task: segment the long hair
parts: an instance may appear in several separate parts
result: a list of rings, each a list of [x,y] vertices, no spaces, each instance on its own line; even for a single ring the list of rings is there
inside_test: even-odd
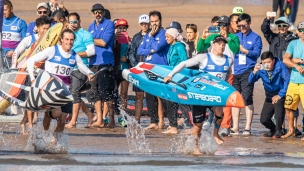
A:
[[[197,26],[194,24],[187,24],[186,27],[186,31],[188,28],[192,29],[195,34],[196,34],[194,42],[195,51],[197,51],[197,46],[199,39],[199,32]],[[188,40],[187,38],[187,42],[190,42],[189,38]]]

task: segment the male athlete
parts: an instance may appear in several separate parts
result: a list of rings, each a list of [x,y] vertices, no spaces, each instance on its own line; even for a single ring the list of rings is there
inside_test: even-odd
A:
[[[198,65],[200,70],[206,72],[223,80],[227,80],[229,78],[229,74],[232,72],[232,68],[233,62],[232,58],[227,56],[223,54],[225,49],[225,46],[227,42],[225,37],[220,35],[215,37],[212,44],[212,48],[211,53],[200,54],[195,57],[182,62],[173,69],[172,72],[162,81],[166,82],[170,81],[175,74],[179,72],[184,68],[188,68],[193,66]],[[202,124],[204,120],[207,106],[198,107],[200,106],[196,106],[193,108],[192,119],[194,125],[192,133],[195,137],[197,141],[200,136],[202,128]],[[215,114],[215,124],[213,136],[218,145],[224,142],[218,134],[219,127],[221,124],[223,117],[223,107],[212,107],[212,109]],[[201,154],[199,150],[198,144],[196,144],[196,148],[193,154]]]
[[[85,66],[80,56],[75,52],[72,49],[75,38],[75,35],[73,31],[69,29],[65,29],[61,34],[61,45],[52,46],[38,53],[27,60],[27,67],[32,83],[35,79],[34,74],[34,67],[35,63],[45,60],[45,70],[54,75],[60,78],[66,85],[70,85],[70,75],[76,65],[82,73],[88,76],[89,81],[93,81],[93,72],[89,68]],[[61,133],[64,129],[66,116],[71,113],[72,107],[72,103],[68,103],[60,108],[55,109],[50,112],[46,112],[43,122],[44,129],[47,130],[49,129],[51,119],[58,119],[57,126],[55,130],[56,133]]]

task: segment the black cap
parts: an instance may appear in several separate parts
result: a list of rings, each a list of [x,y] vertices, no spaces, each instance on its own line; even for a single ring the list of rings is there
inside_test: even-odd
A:
[[[218,23],[223,23],[230,24],[230,18],[229,17],[224,15],[225,16],[221,16],[218,21]]]
[[[216,36],[213,41],[213,43],[219,42],[220,41],[224,41],[226,44],[227,42],[226,38],[220,35],[218,36]]]
[[[100,10],[104,10],[104,7],[100,4],[95,4],[92,6],[92,10],[90,11]]]
[[[170,23],[169,27],[167,27],[167,29],[172,28],[174,28],[178,30],[178,28],[181,32],[182,34],[183,31],[181,27],[181,24],[178,22],[174,21]]]

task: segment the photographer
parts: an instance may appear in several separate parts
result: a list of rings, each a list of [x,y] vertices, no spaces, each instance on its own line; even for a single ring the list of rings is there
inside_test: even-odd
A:
[[[267,128],[271,131],[262,135],[265,137],[270,137],[274,136],[279,139],[283,135],[282,130],[282,124],[284,120],[285,111],[284,106],[285,99],[287,88],[289,83],[290,75],[288,70],[284,63],[278,58],[273,56],[272,52],[268,51],[262,53],[261,58],[262,64],[258,63],[255,66],[253,71],[249,74],[248,82],[253,84],[261,78],[263,82],[266,97],[260,117],[260,122]],[[273,123],[271,119],[275,113],[276,124]]]

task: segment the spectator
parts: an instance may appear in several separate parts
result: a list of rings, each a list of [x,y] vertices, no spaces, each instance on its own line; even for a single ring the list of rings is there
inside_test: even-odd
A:
[[[232,13],[229,18],[230,18],[230,23],[229,32],[235,34],[239,32],[240,30],[237,26],[239,14],[240,15],[244,13],[244,9],[241,7],[234,7],[232,11]]]
[[[211,26],[217,26],[218,24],[219,16],[214,16],[211,20]]]
[[[267,52],[262,53],[261,58],[262,64],[257,63],[255,66],[248,79],[249,83],[253,83],[257,81],[261,78],[263,82],[266,97],[264,103],[261,113],[260,117],[260,121],[264,126],[270,130],[270,131],[262,135],[265,137],[270,137],[274,136],[279,139],[283,134],[282,128],[282,124],[284,120],[285,112],[284,105],[287,88],[289,83],[290,75],[288,70],[283,62],[278,58],[274,57],[270,51],[265,51]],[[275,125],[271,119],[275,113]]]
[[[94,4],[91,10],[96,20],[89,26],[88,31],[92,34],[94,38],[95,50],[95,55],[90,58],[89,67],[94,73],[104,68],[108,68],[97,75],[97,76],[91,84],[92,87],[89,91],[89,100],[93,102],[94,106],[97,116],[97,121],[90,126],[104,127],[101,107],[103,102],[106,102],[109,112],[109,116],[110,122],[107,127],[113,128],[115,127],[114,116],[114,107],[113,102],[114,94],[114,75],[113,71],[114,61],[114,57],[112,49],[114,42],[114,32],[115,28],[112,21],[104,18],[104,7],[100,4]]]
[[[25,21],[14,15],[13,10],[13,6],[10,0],[5,0],[4,3],[3,19],[2,32],[2,46],[3,50],[2,53],[2,57],[5,59],[3,64],[6,68],[10,68],[12,64],[12,59],[13,53],[16,48],[21,41],[22,39],[26,37],[26,33],[27,27]]]
[[[289,16],[290,25],[291,25],[289,28],[290,31],[296,30],[297,28],[294,23],[295,23],[296,18],[298,10],[299,0],[293,0],[292,3]]]
[[[240,52],[235,55],[234,66],[234,72],[233,87],[242,94],[245,102],[246,120],[245,130],[243,131],[243,135],[251,135],[251,126],[253,113],[254,109],[253,104],[253,97],[252,99],[253,94],[254,84],[248,82],[248,78],[255,65],[257,60],[260,55],[262,47],[261,37],[257,34],[251,30],[251,19],[250,15],[244,13],[239,16],[238,21],[238,27],[240,28],[240,32],[236,34],[238,36],[240,43]],[[233,127],[231,130],[231,134],[239,134],[239,117],[240,109],[233,107],[232,110]]]
[[[73,31],[76,37],[72,49],[73,50],[80,56],[84,64],[84,65],[88,67],[89,63],[88,57],[95,55],[94,39],[93,38],[92,34],[81,27],[81,22],[80,17],[78,13],[70,13],[68,17],[68,25],[69,29]],[[93,115],[84,102],[81,98],[81,93],[79,90],[82,85],[87,81],[87,76],[82,73],[78,68],[79,67],[75,67],[71,74],[71,78],[70,76],[71,81],[70,90],[73,97],[74,98],[72,112],[72,117],[71,121],[67,124],[66,123],[65,128],[76,128],[76,124],[79,113],[80,107],[87,116],[88,118],[88,127],[92,125],[94,115]],[[55,13],[59,11],[61,10],[56,10]]]
[[[270,22],[271,18],[270,17],[266,17],[268,18],[265,18],[261,26],[261,30],[263,33],[265,38],[269,44],[269,50],[274,56],[280,58],[278,59],[282,60],[285,52],[289,43],[293,40],[298,38],[293,32],[289,32],[288,29],[290,25],[289,26],[288,19],[285,17],[280,17],[277,21],[276,19],[275,23],[278,27],[279,32],[277,33],[273,33],[270,28]]]
[[[286,94],[285,104],[284,106],[286,110],[286,115],[288,122],[289,129],[286,135],[282,136],[282,138],[286,138],[290,136],[295,136],[295,132],[294,117],[294,111],[297,110],[298,105],[301,99],[302,103],[302,106],[304,106],[303,102],[303,97],[304,88],[303,90],[304,78],[303,76],[304,70],[304,22],[300,22],[297,27],[297,29],[296,33],[298,34],[299,38],[290,42],[284,55],[283,61],[285,65],[292,68],[291,73],[290,80]],[[304,141],[304,138],[300,139]]]
[[[174,21],[170,23],[169,27],[165,28],[168,29],[173,28],[177,29],[179,33],[183,33],[183,31],[180,23],[175,21]]]
[[[199,40],[199,34],[197,26],[194,24],[187,24],[186,27],[186,31],[187,37],[186,42],[188,45],[189,46],[188,55],[189,58],[195,57],[197,54],[198,53],[196,48]]]
[[[162,20],[161,13],[158,11],[151,11],[149,14],[150,22],[152,30],[145,36],[141,44],[138,49],[137,54],[141,56],[146,56],[146,62],[148,63],[164,65],[168,65],[167,56],[167,55],[170,45],[166,43],[165,36],[165,31],[162,27]],[[157,113],[158,105],[158,98],[148,93],[146,93],[146,100],[147,104],[148,112],[151,118],[151,124],[145,129],[158,129],[162,127],[163,123],[159,123],[158,112]],[[167,109],[168,115],[171,115],[176,114],[175,108],[171,107]],[[168,120],[173,127],[177,127],[177,121]],[[166,105],[166,101],[162,101],[165,102],[165,103],[162,104]]]
[[[139,17],[139,24],[141,31],[133,36],[132,41],[128,54],[131,66],[134,67],[140,62],[144,62],[145,60],[145,56],[137,55],[137,50],[145,35],[150,31],[149,26],[149,16],[145,14],[144,14]],[[136,98],[135,105],[135,118],[138,123],[140,123],[140,119],[142,110],[143,108],[143,104],[144,92],[140,89],[134,86],[133,85],[133,90],[135,93]]]
[[[49,8],[48,5],[44,2],[40,2],[37,6],[37,13],[38,17],[47,16],[48,16],[50,11],[49,12]],[[29,23],[27,27],[26,37],[27,36],[28,36],[32,34],[36,34],[37,33],[37,29],[35,21],[30,23]]]
[[[52,14],[56,11],[61,10],[64,12],[64,16],[67,17],[69,14],[68,10],[65,7],[62,2],[63,1],[58,2],[58,0],[51,0],[46,4],[48,5],[48,9],[50,9],[49,15],[48,16],[50,17],[54,15]]]
[[[69,24],[67,20],[63,11],[61,10],[56,10],[53,14],[53,16],[52,16],[55,23],[62,23],[63,25],[63,29],[67,29],[69,26]]]

